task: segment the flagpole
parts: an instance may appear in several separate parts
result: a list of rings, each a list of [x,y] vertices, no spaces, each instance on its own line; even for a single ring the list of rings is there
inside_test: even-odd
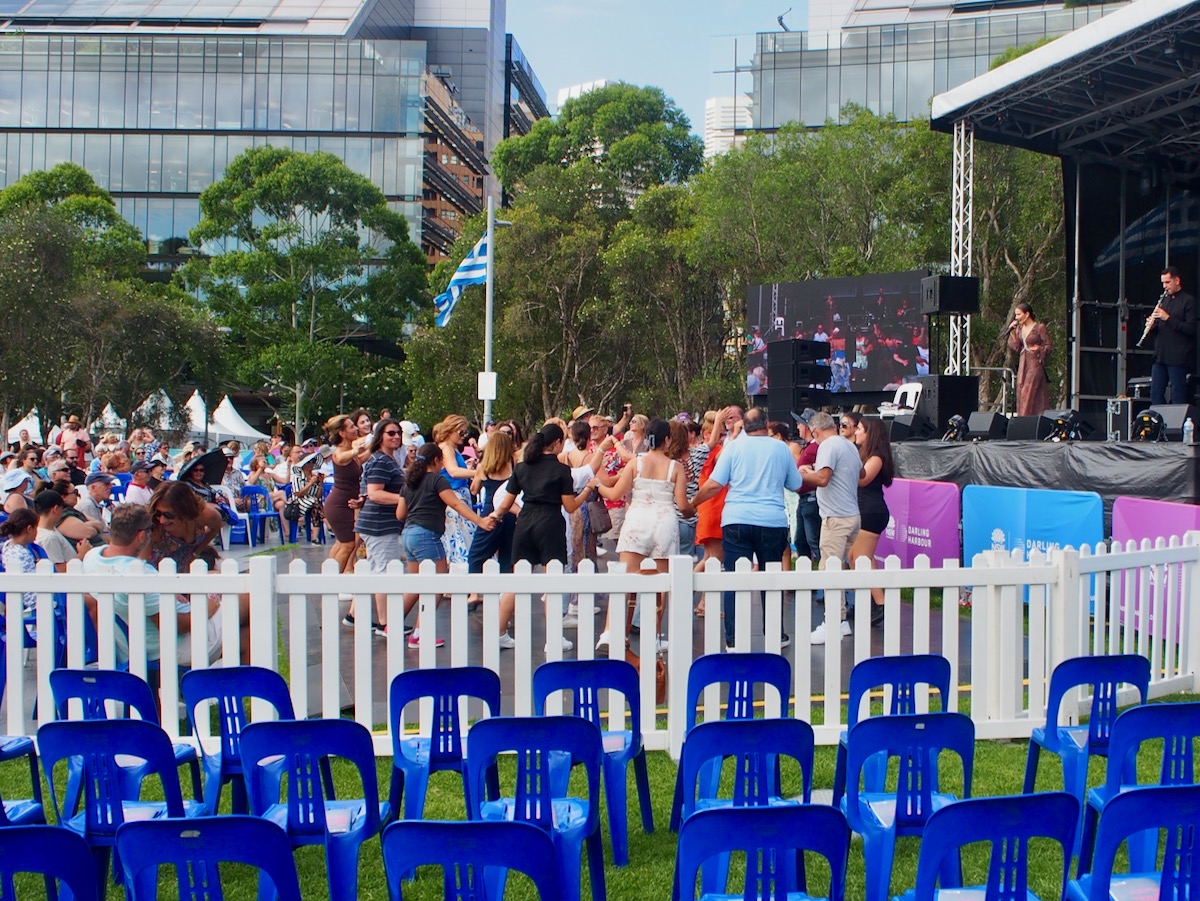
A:
[[[493,372],[493,297],[495,238],[495,198],[489,195],[487,203],[487,221],[486,232],[488,249],[486,261],[485,292],[485,349],[484,372],[494,379]],[[491,391],[485,392],[484,405],[484,425],[492,418],[492,406],[495,395],[494,380]]]

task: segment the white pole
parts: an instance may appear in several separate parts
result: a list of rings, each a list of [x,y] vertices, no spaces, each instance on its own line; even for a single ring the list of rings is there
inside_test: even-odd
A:
[[[487,206],[487,255],[485,289],[485,350],[484,373],[493,373],[493,292],[495,241],[495,199],[489,195]],[[494,390],[484,398],[484,423],[491,419]]]

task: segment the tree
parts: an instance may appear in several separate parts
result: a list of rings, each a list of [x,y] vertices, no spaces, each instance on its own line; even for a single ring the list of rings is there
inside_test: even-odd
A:
[[[0,353],[5,363],[0,369],[0,428],[7,434],[9,416],[15,411],[23,412],[45,395],[43,389],[69,356],[68,339],[70,335],[70,291],[80,237],[77,227],[58,211],[35,202],[8,205],[0,214]]]
[[[556,119],[539,119],[527,135],[504,140],[493,150],[492,163],[497,175],[508,190],[518,189],[539,166],[548,165],[567,168],[586,161],[615,175],[629,191],[640,191],[657,184],[681,184],[702,168],[704,144],[690,132],[690,123],[685,114],[658,88],[638,87],[623,82],[591,90],[565,103]]]
[[[349,341],[368,332],[383,338],[397,338],[417,301],[425,296],[424,259],[409,238],[405,219],[388,207],[385,197],[369,180],[351,171],[341,160],[329,153],[306,154],[267,145],[247,150],[229,165],[222,180],[205,189],[200,198],[202,220],[190,234],[190,241],[209,255],[187,263],[181,274],[185,286],[202,291],[221,322],[230,329],[239,360],[236,372],[247,383],[271,386],[292,396],[297,430],[305,423],[306,404],[315,396],[338,389],[347,373],[361,369],[363,356]]]

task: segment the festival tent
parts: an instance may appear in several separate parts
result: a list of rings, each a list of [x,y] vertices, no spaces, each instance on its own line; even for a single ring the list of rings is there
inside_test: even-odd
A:
[[[148,425],[156,431],[165,431],[170,429],[169,417],[174,405],[167,394],[161,389],[148,396],[135,412],[135,417],[140,420],[147,421]]]
[[[89,427],[92,433],[106,432],[110,431],[124,433],[127,423],[117,412],[110,401],[105,407],[99,417]]]
[[[186,406],[189,420],[186,432],[190,438],[204,438],[210,430],[207,423],[208,417],[207,408],[197,389],[192,394],[186,402]]]
[[[233,405],[227,394],[222,399],[213,412],[209,428],[210,433],[216,441],[235,439],[244,443],[250,443],[260,440],[269,440],[269,436],[261,432],[249,424],[240,414]]]
[[[9,429],[7,443],[17,443],[20,433],[23,428],[29,432],[31,440],[39,444],[43,443],[39,412],[35,407],[21,420]]]

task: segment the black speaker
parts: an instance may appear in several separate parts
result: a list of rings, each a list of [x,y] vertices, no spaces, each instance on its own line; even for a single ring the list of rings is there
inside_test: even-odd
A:
[[[928,440],[933,434],[933,427],[926,417],[920,413],[906,413],[882,419],[891,442],[914,440]]]
[[[1053,428],[1053,421],[1040,416],[1013,416],[1008,420],[1007,441],[1040,441],[1047,437]]]
[[[943,433],[951,416],[958,415],[965,419],[979,407],[979,377],[971,376],[930,375],[918,377],[917,381],[922,387],[916,410],[925,416],[939,435]]]
[[[980,312],[979,278],[971,276],[933,276],[921,279],[921,303],[920,312],[925,315],[966,314],[974,314]]]
[[[768,387],[790,387],[794,382],[793,363],[789,360],[776,361],[773,356],[769,356],[767,369],[768,381]]]
[[[1181,441],[1183,426],[1186,419],[1191,418],[1194,426],[1198,420],[1197,408],[1189,404],[1171,404],[1153,406],[1149,408],[1159,414],[1162,418],[1164,426],[1164,441]]]
[[[831,370],[829,366],[812,363],[793,363],[793,383],[797,386],[810,386],[815,385],[821,387],[825,386],[829,381]]]
[[[793,408],[792,401],[793,385],[789,382],[777,383],[774,377],[771,377],[768,383],[767,396],[767,406],[769,411],[784,411],[785,414]]]
[[[768,359],[769,363],[782,362],[811,362],[830,358],[830,347],[829,342],[823,342],[806,339],[787,339],[770,342],[767,346]]]
[[[1008,427],[1008,420],[1001,413],[980,411],[971,413],[968,420],[968,440],[1003,440],[1007,437]]]

